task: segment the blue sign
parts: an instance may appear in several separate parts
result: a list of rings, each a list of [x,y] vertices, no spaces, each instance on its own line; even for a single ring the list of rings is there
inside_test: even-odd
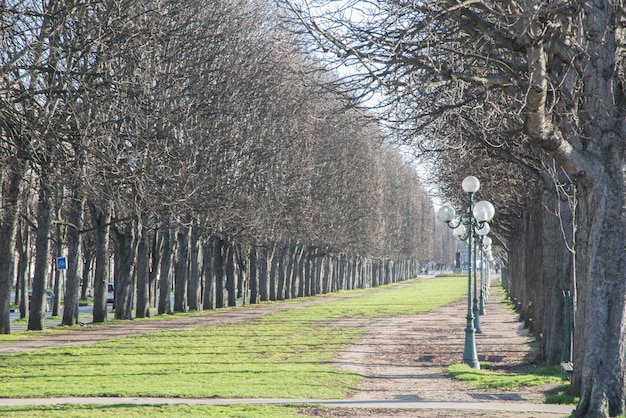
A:
[[[57,270],[66,270],[67,268],[67,258],[65,257],[58,257],[56,260],[56,266]]]

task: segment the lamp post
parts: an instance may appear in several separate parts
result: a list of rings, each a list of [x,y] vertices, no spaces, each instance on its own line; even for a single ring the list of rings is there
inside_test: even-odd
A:
[[[476,235],[476,241],[474,247],[474,261],[473,265],[474,283],[473,311],[474,319],[474,327],[477,333],[483,333],[480,324],[480,315],[478,285],[477,274],[478,257],[477,255],[480,248],[481,260],[481,272],[483,267],[482,256],[482,252],[483,240],[490,231],[490,225],[485,221],[481,223],[478,223],[474,231]],[[483,294],[482,287],[483,282],[481,274],[481,298]],[[477,206],[485,201],[476,203]]]
[[[474,235],[478,235],[478,231],[488,233],[489,229],[487,222],[493,218],[495,210],[492,204],[486,201],[481,201],[475,204],[474,201],[474,194],[480,189],[480,182],[475,176],[468,176],[463,180],[462,185],[463,190],[468,194],[468,207],[466,212],[462,213],[457,217],[454,209],[451,205],[446,205],[440,208],[437,214],[438,219],[444,222],[454,230],[454,234],[462,240],[467,239],[468,245],[468,257],[469,261],[468,270],[468,304],[466,320],[464,353],[463,356],[463,363],[468,365],[473,368],[480,369],[480,365],[477,356],[475,340],[475,316],[478,317],[478,310],[474,313],[472,303],[472,266],[475,274],[476,254],[472,262],[472,255]]]
[[[481,238],[481,286],[479,310],[480,315],[485,315],[485,308],[486,298],[488,294],[490,284],[489,275],[489,264],[491,257],[491,247],[492,241],[490,237],[486,236]]]

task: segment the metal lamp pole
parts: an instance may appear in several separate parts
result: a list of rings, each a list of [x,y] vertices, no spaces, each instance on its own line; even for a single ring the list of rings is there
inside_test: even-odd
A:
[[[478,360],[475,339],[476,330],[472,306],[472,268],[475,264],[475,257],[472,261],[473,227],[473,213],[474,201],[473,194],[479,189],[480,183],[474,176],[468,176],[463,180],[462,187],[468,193],[469,201],[467,216],[468,229],[467,233],[468,247],[468,309],[466,319],[465,338],[463,362],[473,368],[480,369],[480,364]]]
[[[488,294],[489,286],[489,259],[488,254],[490,254],[492,241],[489,237],[486,236],[481,238],[481,287],[479,309],[479,314],[483,316],[486,312],[485,310],[486,298]]]
[[[492,219],[495,211],[491,203],[484,201],[474,204],[474,194],[480,189],[480,182],[475,176],[468,176],[463,180],[462,185],[463,190],[468,194],[468,207],[467,212],[463,213],[457,218],[454,208],[448,204],[439,209],[437,217],[448,225],[461,240],[467,239],[468,243],[468,257],[469,261],[468,270],[468,304],[466,320],[464,353],[463,356],[463,363],[468,365],[473,368],[480,369],[480,365],[477,356],[475,337],[476,330],[475,325],[475,319],[478,315],[478,309],[475,316],[472,304],[472,267],[474,270],[474,278],[476,274],[476,260],[475,251],[473,242],[474,234],[481,230],[488,232],[488,226],[487,221]],[[472,256],[475,258],[472,262]],[[474,285],[476,288],[476,281]]]
[[[473,303],[474,325],[477,333],[483,333],[480,324],[480,319],[481,311],[479,305],[479,301],[477,273],[477,262],[479,249],[481,256],[481,288],[480,297],[483,298],[482,282],[482,272],[483,264],[482,253],[483,241],[488,233],[490,232],[490,227],[488,223],[476,220],[476,226],[474,230],[476,237],[476,241],[474,247],[474,296]],[[484,305],[483,309],[482,313],[484,313]]]
[[[479,246],[479,239],[480,238],[476,237],[476,242],[473,248],[473,266],[474,286],[473,305],[472,309],[474,318],[474,327],[476,333],[483,333],[480,324],[480,318],[478,302],[477,276],[477,249]]]

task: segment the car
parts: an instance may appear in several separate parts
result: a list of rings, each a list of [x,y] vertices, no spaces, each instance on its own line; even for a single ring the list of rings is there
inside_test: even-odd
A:
[[[49,290],[45,290],[46,294],[46,311],[48,311],[52,309],[52,305],[54,301],[54,294],[53,292]],[[32,290],[28,290],[28,296],[29,306],[30,306],[32,299]]]
[[[114,303],[114,284],[112,283],[108,283],[107,298],[107,303]]]

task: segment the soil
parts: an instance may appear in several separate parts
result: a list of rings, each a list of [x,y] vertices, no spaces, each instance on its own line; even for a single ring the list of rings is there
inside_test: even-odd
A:
[[[467,305],[464,300],[422,314],[390,316],[374,320],[354,320],[367,328],[366,335],[354,345],[339,354],[335,363],[337,367],[357,372],[365,377],[359,386],[353,389],[349,397],[353,400],[380,400],[411,401],[493,403],[494,411],[434,409],[415,410],[396,408],[307,407],[306,414],[321,417],[497,417],[503,418],[546,417],[560,417],[568,415],[542,412],[508,412],[496,410],[504,401],[508,404],[541,404],[547,395],[556,393],[561,385],[556,384],[501,390],[488,390],[478,389],[453,379],[445,373],[445,368],[462,360],[464,343]],[[46,333],[29,340],[0,344],[0,353],[11,353],[95,342],[145,333],[179,329],[204,325],[243,322],[263,315],[297,306],[321,303],[328,300],[351,296],[345,295],[288,304],[258,305],[221,310],[209,315],[172,318],[156,321],[137,321],[100,326],[76,327],[53,333]],[[523,372],[536,367],[537,346],[533,338],[497,294],[492,294],[486,307],[486,314],[480,316],[482,333],[475,335],[479,361],[494,370],[506,372]]]

